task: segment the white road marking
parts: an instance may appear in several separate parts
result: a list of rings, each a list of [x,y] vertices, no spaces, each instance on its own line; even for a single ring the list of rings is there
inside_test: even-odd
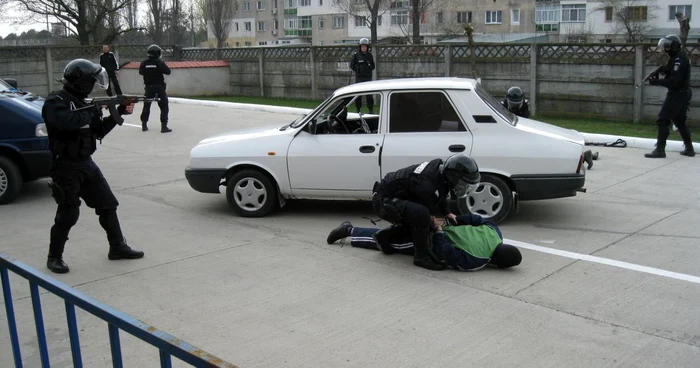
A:
[[[134,127],[141,128],[141,125],[132,124],[126,123],[121,124],[123,125],[130,126]]]
[[[594,256],[572,252],[551,248],[531,244],[509,239],[504,239],[505,243],[521,248],[560,256],[575,259],[608,265],[616,267],[675,279],[700,284],[700,277],[645,266]]]

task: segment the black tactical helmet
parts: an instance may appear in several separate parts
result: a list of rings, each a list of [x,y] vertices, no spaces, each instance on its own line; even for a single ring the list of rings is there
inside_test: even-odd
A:
[[[515,86],[508,89],[506,97],[507,102],[509,110],[517,109],[521,107],[524,101],[524,94],[520,87]]]
[[[682,46],[682,42],[680,38],[676,35],[668,35],[660,39],[657,46],[661,48],[671,56],[675,56],[680,50]]]
[[[157,45],[155,44],[153,44],[148,47],[147,52],[149,58],[160,58],[162,53],[162,49]]]
[[[109,79],[106,70],[100,65],[84,59],[75,59],[68,63],[65,68],[62,83],[67,86],[85,95],[89,95],[92,91],[96,83],[103,89],[107,89],[109,83]]]
[[[369,45],[370,43],[368,39],[366,38],[361,38],[360,42],[358,43],[361,45]]]
[[[454,192],[457,197],[463,198],[473,193],[478,187],[480,180],[480,175],[477,163],[470,157],[464,154],[455,154],[447,159],[444,164],[442,170],[443,175],[448,185]]]

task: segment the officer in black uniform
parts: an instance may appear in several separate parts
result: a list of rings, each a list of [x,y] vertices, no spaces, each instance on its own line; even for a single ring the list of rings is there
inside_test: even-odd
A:
[[[500,102],[504,107],[513,113],[517,115],[525,118],[529,118],[530,114],[528,101],[525,97],[522,89],[516,86],[514,86],[508,89],[506,97]]]
[[[51,229],[47,268],[56,273],[67,273],[69,269],[62,257],[70,229],[75,225],[79,217],[80,198],[84,200],[87,206],[94,209],[106,234],[110,246],[108,256],[110,260],[142,258],[144,253],[130,248],[123,237],[116,211],[118,203],[102,173],[90,156],[96,151],[96,140],[101,140],[117,125],[112,115],[103,119],[100,107],[86,104],[85,100],[92,91],[96,83],[105,90],[109,82],[107,73],[101,66],[84,59],[76,59],[67,64],[62,81],[64,86],[61,90],[50,93],[46,98],[42,110],[42,115],[47,127],[50,148],[54,157],[53,166],[50,174],[53,196],[58,205],[54,223]],[[133,110],[133,104],[127,106],[121,105],[115,112],[121,115],[130,114]]]
[[[372,79],[372,73],[375,68],[375,65],[372,53],[369,50],[369,40],[365,38],[360,39],[359,52],[355,52],[350,63],[350,69],[354,71],[356,76],[355,83],[371,81]],[[371,94],[364,96],[366,97],[368,109],[370,114],[374,114],[373,108],[374,104],[373,96]],[[362,107],[362,98],[360,97],[356,99],[355,104],[357,108],[357,112],[359,113]]]
[[[376,182],[373,189],[373,209],[379,217],[393,224],[402,226],[410,231],[415,250],[414,257],[414,265],[433,270],[441,270],[445,267],[439,262],[431,258],[428,249],[428,238],[431,227],[431,216],[446,217],[456,223],[456,216],[450,212],[447,197],[449,192],[462,199],[475,191],[481,178],[476,163],[471,157],[462,154],[456,154],[446,160],[436,159],[407,167],[387,174],[381,182]],[[393,227],[373,234],[374,239],[384,253],[390,254],[388,239]]]
[[[680,38],[675,35],[669,35],[659,40],[658,47],[662,47],[670,57],[666,66],[648,80],[650,84],[666,87],[668,90],[656,122],[658,127],[656,148],[651,152],[644,155],[648,158],[666,158],[665,148],[670,131],[669,126],[673,122],[677,128],[683,140],[685,148],[680,154],[691,157],[695,155],[689,128],[686,123],[689,106],[692,95],[690,87],[690,60],[683,50]],[[665,74],[665,79],[659,79],[659,73]]]
[[[173,130],[167,127],[169,109],[166,88],[166,84],[164,80],[164,75],[171,75],[171,70],[161,58],[162,50],[160,47],[154,44],[149,46],[147,50],[148,58],[142,61],[140,65],[139,72],[143,77],[145,88],[145,96],[149,98],[153,98],[157,96],[159,98],[158,105],[160,109],[161,133],[167,133]],[[142,123],[142,131],[148,131],[147,124],[150,114],[151,102],[144,102],[140,119]]]

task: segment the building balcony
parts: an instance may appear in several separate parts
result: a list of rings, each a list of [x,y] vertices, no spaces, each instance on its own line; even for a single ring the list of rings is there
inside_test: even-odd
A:
[[[285,36],[298,36],[311,37],[312,35],[312,30],[310,29],[285,29]]]
[[[287,15],[297,15],[297,8],[285,8],[284,10],[284,14]]]

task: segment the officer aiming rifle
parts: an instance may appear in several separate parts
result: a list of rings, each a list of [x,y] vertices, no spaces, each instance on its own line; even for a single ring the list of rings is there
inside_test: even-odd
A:
[[[646,76],[640,83],[635,86],[635,88],[639,88],[642,84],[652,79],[658,79],[659,74],[666,74],[665,71],[665,65],[660,65],[662,66],[659,66]]]
[[[110,111],[110,115],[115,118],[115,122],[120,126],[123,124],[124,120],[117,111],[117,106],[121,105],[125,106],[139,102],[156,102],[160,100],[157,94],[152,99],[142,95],[123,95],[103,97],[97,97],[90,99],[86,99],[86,103],[90,105],[84,108],[100,107],[101,106],[106,108]]]

